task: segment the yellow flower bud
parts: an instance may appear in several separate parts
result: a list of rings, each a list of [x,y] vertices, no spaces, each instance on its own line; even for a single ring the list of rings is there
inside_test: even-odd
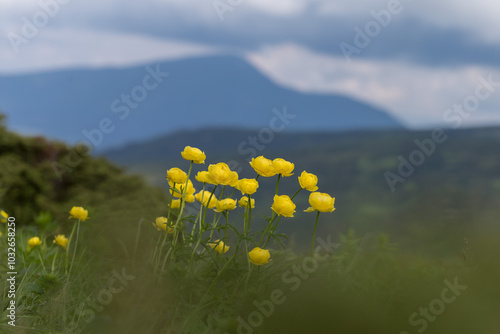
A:
[[[84,207],[78,207],[74,206],[70,211],[70,217],[68,218],[80,219],[78,220],[85,221],[87,218],[88,220],[88,211],[84,209],[82,208]]]
[[[68,238],[67,239],[65,235],[57,235],[54,240],[53,243],[54,243],[60,246],[65,249],[66,249],[67,245],[69,241]]]
[[[42,243],[39,237],[33,237],[28,240],[28,245],[30,248],[40,245]]]
[[[258,247],[256,247],[248,253],[249,259],[250,262],[255,265],[261,265],[266,264],[270,262],[270,254],[269,250],[265,250]]]
[[[172,226],[168,226],[169,225],[168,219],[165,217],[159,217],[157,218],[156,219],[154,224],[153,222],[153,226],[159,231],[162,230],[169,232],[167,233],[173,233],[173,229],[174,230]],[[167,230],[167,226],[168,227],[168,231]]]
[[[243,195],[247,194],[250,195],[254,194],[257,190],[259,186],[258,181],[254,179],[240,179],[236,185],[236,189],[240,190],[242,194]]]
[[[220,212],[232,210],[236,208],[236,200],[230,198],[226,198],[219,201],[218,202],[217,200],[215,212]]]
[[[274,197],[274,201],[272,207],[271,207],[273,211],[279,215],[281,215],[287,217],[293,217],[293,215],[295,211],[296,206],[292,201],[288,195],[280,195],[282,196],[275,195]]]
[[[171,209],[176,209],[180,208],[181,200],[179,199],[173,199],[171,205]]]
[[[222,254],[226,253],[229,249],[230,247],[226,245],[225,244],[224,242],[220,240],[217,240],[213,243],[209,243],[209,246],[220,254]]]
[[[187,175],[185,172],[178,168],[172,168],[168,170],[167,173],[166,179],[169,181],[176,183],[181,183],[179,184],[185,183],[187,179]]]
[[[1,210],[0,213],[0,222],[2,223],[6,223],[8,218],[9,218],[9,216],[5,211]]]
[[[205,153],[200,150],[200,149],[189,146],[186,146],[183,152],[181,152],[182,157],[186,160],[192,161],[197,164],[203,164],[205,161],[206,157]]]
[[[196,180],[203,183],[215,184],[214,180],[210,177],[210,175],[208,171],[199,171],[195,177]]]
[[[211,209],[215,207],[217,203],[217,199],[215,195],[212,195],[212,193],[208,191],[199,191],[195,196],[196,200],[201,203],[204,204],[202,205]]]
[[[317,184],[318,180],[317,176],[313,174],[303,171],[300,177],[298,177],[299,183],[301,187],[309,191],[314,191],[318,190]]]
[[[208,170],[210,178],[213,180],[214,184],[236,186],[238,180],[238,176],[237,172],[231,171],[227,164],[223,163],[218,163],[214,165],[213,164],[209,165]]]
[[[335,210],[334,206],[335,198],[332,198],[329,194],[317,192],[312,192],[309,197],[309,203],[312,206],[305,210],[305,212],[311,212],[315,211],[324,212],[332,212]]]
[[[294,165],[294,164],[285,160],[281,158],[278,158],[273,160],[273,164],[274,170],[277,174],[280,174],[285,177],[289,177],[289,176],[293,175]]]
[[[240,207],[245,207],[245,209],[248,205],[248,196],[245,196],[241,198],[238,203]],[[255,208],[255,199],[252,198],[251,201],[251,207],[252,209]]]
[[[260,175],[264,177],[271,177],[277,174],[275,171],[272,161],[262,156],[260,156],[256,158],[252,158],[252,160],[250,163],[251,167]]]

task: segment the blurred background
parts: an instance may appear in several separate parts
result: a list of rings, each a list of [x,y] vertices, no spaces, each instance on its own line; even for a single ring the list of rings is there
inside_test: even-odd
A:
[[[138,220],[149,222],[166,211],[167,195],[166,170],[172,167],[188,168],[180,153],[186,145],[198,147],[207,154],[206,165],[197,166],[195,171],[207,169],[208,164],[225,161],[244,178],[256,176],[247,162],[260,155],[273,159],[279,157],[295,162],[295,174],[281,183],[280,193],[292,195],[298,188],[297,176],[304,170],[318,175],[320,191],[335,195],[337,211],[320,219],[319,235],[337,238],[352,229],[358,235],[385,234],[400,253],[451,262],[464,256],[464,238],[472,251],[488,240],[493,245],[499,236],[500,194],[500,38],[499,3],[490,0],[462,1],[361,0],[354,2],[323,0],[212,0],[208,1],[54,0],[0,0],[0,111],[4,116],[0,133],[0,182],[2,207],[28,225],[40,221],[40,211],[65,220],[68,206],[80,203],[108,224],[98,227],[102,233],[115,235],[126,243],[134,240]],[[313,219],[302,211],[308,207],[306,194],[297,197],[296,220],[279,226],[297,249],[306,249],[310,241]],[[257,217],[268,212],[274,191],[275,181],[263,179],[257,195]]]

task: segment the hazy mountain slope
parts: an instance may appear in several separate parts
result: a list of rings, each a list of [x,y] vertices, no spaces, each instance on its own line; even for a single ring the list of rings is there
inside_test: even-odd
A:
[[[214,56],[173,61],[122,69],[68,70],[35,74],[0,77],[0,107],[8,116],[9,127],[19,131],[36,132],[74,143],[87,137],[81,132],[99,128],[104,121],[102,136],[93,133],[96,150],[133,141],[143,140],[181,129],[195,129],[210,126],[224,126],[254,128],[281,128],[285,122],[286,129],[305,130],[341,130],[383,128],[402,128],[401,124],[381,110],[356,100],[336,95],[306,94],[283,88],[275,84],[242,59],[230,56]],[[273,119],[285,111],[295,117]]]

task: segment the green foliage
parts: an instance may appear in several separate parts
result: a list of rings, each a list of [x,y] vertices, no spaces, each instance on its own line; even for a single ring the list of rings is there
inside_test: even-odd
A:
[[[127,221],[136,222],[141,218],[143,213],[148,211],[155,217],[163,208],[167,198],[161,190],[147,185],[138,177],[125,174],[123,170],[113,165],[103,158],[95,158],[87,154],[82,147],[70,147],[62,143],[47,140],[41,137],[23,137],[8,131],[1,124],[0,129],[0,186],[3,190],[0,195],[3,209],[23,224],[43,224],[44,218],[35,219],[40,212],[45,212],[60,220],[67,218],[69,209],[75,205],[89,207],[112,221],[109,224]]]

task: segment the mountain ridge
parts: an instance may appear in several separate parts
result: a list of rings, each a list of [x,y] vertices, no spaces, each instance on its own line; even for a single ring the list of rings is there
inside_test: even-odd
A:
[[[197,129],[210,126],[269,128],[277,110],[283,114],[285,109],[288,113],[297,116],[286,125],[286,130],[343,130],[403,128],[402,124],[383,110],[345,96],[332,94],[307,94],[279,86],[242,58],[218,55],[177,60],[120,69],[114,68],[86,70],[62,70],[31,75],[0,76],[0,108],[8,115],[11,128],[22,127],[37,130],[46,136],[75,143],[82,140],[90,141],[97,151],[129,142],[145,140],[181,129]]]

